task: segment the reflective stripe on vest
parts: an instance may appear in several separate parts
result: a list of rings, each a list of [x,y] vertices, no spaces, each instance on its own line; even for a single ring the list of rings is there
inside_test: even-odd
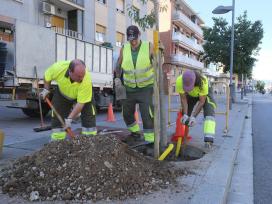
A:
[[[148,81],[152,79],[154,79],[154,74],[152,73],[153,74],[148,77],[139,79],[134,80],[136,79],[133,79],[131,80],[124,78],[125,85],[127,83],[125,82],[130,83],[137,83],[138,84],[142,82]]]
[[[134,68],[133,59],[132,61],[131,47],[130,43],[126,43],[124,46],[123,51],[123,57],[122,64],[121,66],[124,74],[123,76],[125,85],[129,87],[133,88],[137,87],[142,88],[154,83],[154,70],[152,66],[150,61],[149,46],[149,42],[142,42],[139,50],[136,62],[136,66]]]
[[[143,69],[129,70],[124,70],[122,71],[126,74],[137,74],[144,73],[152,69],[153,69],[151,65],[150,67]]]

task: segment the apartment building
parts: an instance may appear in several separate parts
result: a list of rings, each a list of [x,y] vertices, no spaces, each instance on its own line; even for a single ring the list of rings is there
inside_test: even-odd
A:
[[[211,63],[201,71],[208,79],[211,86],[212,83],[212,87],[215,94],[226,94],[227,92],[227,88],[229,85],[230,78],[230,74],[229,73],[225,73],[223,72],[224,66],[220,63],[214,64],[216,63]]]
[[[64,1],[58,0],[47,1],[35,0],[1,0],[0,13],[0,31],[0,38],[7,40],[7,39],[12,40],[12,34],[13,30],[10,26],[16,19],[32,24],[40,25],[46,27],[50,29],[54,29],[58,32],[81,39],[83,39],[83,34],[84,28],[83,21],[85,17],[84,13],[86,9],[83,4],[85,2],[82,0],[62,0]],[[8,34],[9,38],[6,38]]]
[[[13,41],[13,35],[12,22],[16,19],[30,23],[35,24],[53,29],[57,32],[65,35],[86,41],[101,44],[105,42],[111,43],[114,48],[120,48],[125,41],[126,27],[135,23],[129,18],[127,10],[128,7],[133,6],[133,9],[142,16],[150,12],[153,6],[150,1],[146,6],[142,5],[139,0],[1,0],[0,13],[0,39],[8,41]],[[151,31],[142,32],[142,39],[152,41],[153,37]]]
[[[132,6],[134,12],[138,12],[142,16],[149,14],[153,6],[150,1],[145,7],[139,0],[97,0],[95,3],[95,27],[96,33],[95,40],[98,42],[105,42],[103,41],[112,42],[114,46],[120,47],[126,40],[125,36],[126,34],[126,29],[129,25],[136,24],[128,15],[127,8]],[[142,35],[141,36],[143,40],[148,40],[152,42],[153,38],[153,34],[151,30],[145,31],[147,32],[141,31]]]
[[[165,48],[165,61],[163,67],[165,75],[165,84],[173,84],[177,76],[181,74],[182,69],[190,69],[202,71],[204,68],[204,64],[201,60],[200,53],[204,51],[202,45],[204,41],[203,36],[203,32],[201,28],[204,22],[190,6],[183,0],[175,0],[177,1],[168,0],[166,4],[168,8],[166,12],[160,12],[160,38]],[[165,90],[167,93],[167,86]]]

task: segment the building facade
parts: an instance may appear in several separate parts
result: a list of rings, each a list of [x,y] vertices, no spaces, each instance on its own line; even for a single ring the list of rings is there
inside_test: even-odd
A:
[[[112,46],[118,50],[126,40],[126,27],[135,23],[129,18],[127,8],[133,5],[134,12],[139,12],[140,16],[143,16],[151,11],[152,7],[152,3],[148,2],[147,6],[143,6],[138,0],[1,0],[0,13],[0,39],[7,41],[12,41],[13,39],[12,21],[16,19],[29,23],[47,27],[54,30],[59,33],[89,42],[100,44],[106,42],[111,43]],[[142,33],[142,39],[152,41],[153,38],[152,33],[150,30]]]
[[[190,69],[202,71],[204,68],[204,64],[201,60],[201,55],[200,53],[204,51],[202,45],[204,41],[203,36],[203,32],[201,26],[205,23],[190,6],[183,0],[175,0],[177,1],[168,0],[166,4],[168,8],[166,12],[160,12],[160,38],[165,48],[164,55],[165,59],[163,67],[165,75],[165,85],[173,84],[177,76],[181,74],[182,69]],[[164,90],[167,91],[167,88]]]

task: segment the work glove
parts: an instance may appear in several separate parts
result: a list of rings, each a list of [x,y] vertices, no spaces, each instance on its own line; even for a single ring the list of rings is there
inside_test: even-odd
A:
[[[40,91],[39,96],[42,100],[46,100],[44,99],[49,95],[50,91],[44,88],[43,88],[41,92]]]
[[[189,116],[185,114],[184,114],[181,119],[181,123],[185,125],[188,120],[189,120]]]
[[[72,120],[71,118],[66,118],[65,121],[65,125],[64,130],[69,129],[67,128],[71,128]]]
[[[196,118],[192,116],[191,116],[189,120],[189,124],[187,125],[190,127],[194,127],[192,126],[196,125]]]

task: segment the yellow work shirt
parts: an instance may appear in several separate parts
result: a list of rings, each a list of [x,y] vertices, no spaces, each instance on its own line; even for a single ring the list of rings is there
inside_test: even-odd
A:
[[[188,92],[188,95],[192,97],[207,96],[208,94],[208,80],[204,75],[203,77],[204,79],[202,81],[203,85],[201,90],[200,87],[196,86],[194,87],[192,91]],[[181,74],[178,78],[177,76],[176,83],[176,92],[178,92],[180,94],[184,94],[185,92],[183,88],[183,81],[182,76]]]
[[[87,72],[88,69],[86,69],[86,72],[82,82],[78,83],[79,82],[72,82],[68,74],[68,70],[70,62],[71,61],[60,61],[55,63],[46,70],[45,75],[45,81],[56,81],[58,85],[60,92],[69,99],[73,100],[77,100],[78,103],[86,103],[91,101],[92,99],[92,83],[90,73]]]

